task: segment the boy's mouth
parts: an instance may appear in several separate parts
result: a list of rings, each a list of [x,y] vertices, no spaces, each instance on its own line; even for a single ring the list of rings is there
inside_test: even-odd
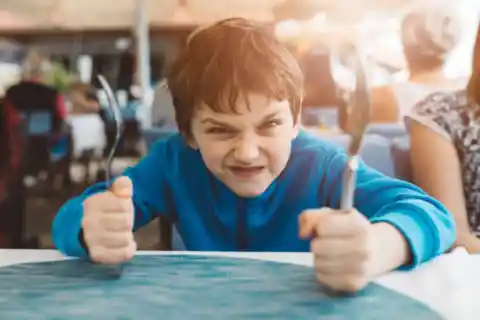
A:
[[[266,167],[262,166],[230,166],[229,168],[235,176],[237,176],[241,178],[252,178],[260,173]]]

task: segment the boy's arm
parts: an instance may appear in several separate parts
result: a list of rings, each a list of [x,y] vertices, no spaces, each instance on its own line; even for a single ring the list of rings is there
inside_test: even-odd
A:
[[[157,143],[153,147],[150,153],[145,157],[135,166],[127,169],[122,175],[127,176],[131,179],[133,186],[133,201],[135,210],[134,229],[135,230],[150,222],[156,216],[162,214],[168,214],[173,212],[172,206],[169,195],[169,189],[165,175],[166,170],[168,170],[164,153],[165,143]],[[81,225],[83,214],[83,201],[93,194],[105,191],[105,183],[97,183],[86,190],[79,196],[70,200],[61,207],[56,216],[53,222],[52,231],[53,240],[56,248],[64,254],[69,256],[80,257],[87,257],[87,253],[84,247],[81,243]]]
[[[441,254],[450,248],[454,242],[456,235],[456,230],[453,217],[441,203],[429,196],[416,186],[407,182],[388,177],[367,166],[361,160],[357,175],[354,207],[374,224],[373,229],[380,240],[376,253],[376,270],[380,273],[399,266],[403,268],[412,268]],[[327,180],[320,194],[322,198],[320,202],[331,208],[339,209],[342,187],[342,176],[347,158],[345,153],[337,150],[327,162]]]

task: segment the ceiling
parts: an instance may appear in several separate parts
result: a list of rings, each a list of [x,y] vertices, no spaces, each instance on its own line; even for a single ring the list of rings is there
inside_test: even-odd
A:
[[[60,29],[105,29],[130,28],[134,25],[137,0],[14,0],[0,0],[0,30]],[[232,16],[242,16],[266,22],[296,17],[298,18],[311,15],[323,9],[332,9],[340,13],[351,12],[354,7],[392,9],[417,0],[260,0],[187,0],[188,12],[192,18],[189,24],[199,24],[206,23]],[[151,25],[167,26],[174,24],[172,18],[179,7],[179,0],[145,0],[148,17]],[[187,20],[181,23],[189,23]],[[345,10],[346,6],[350,10]]]

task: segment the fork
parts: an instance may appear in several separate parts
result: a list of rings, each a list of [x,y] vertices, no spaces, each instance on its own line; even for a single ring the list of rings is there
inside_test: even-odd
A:
[[[118,102],[113,93],[113,91],[104,76],[100,74],[97,77],[102,87],[106,94],[109,106],[113,114],[114,119],[116,126],[116,131],[114,143],[108,154],[107,160],[105,165],[106,185],[106,189],[110,189],[113,183],[112,166],[113,160],[120,141],[124,126],[123,119],[120,108]],[[125,263],[121,263],[121,264],[105,266],[110,276],[117,278],[121,276],[125,267]]]

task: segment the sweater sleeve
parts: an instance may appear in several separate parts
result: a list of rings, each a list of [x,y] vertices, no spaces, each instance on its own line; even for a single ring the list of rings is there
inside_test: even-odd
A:
[[[173,212],[169,194],[170,190],[167,181],[166,175],[165,142],[159,142],[154,145],[150,153],[146,156],[135,166],[127,169],[122,175],[127,176],[132,180],[133,186],[133,200],[135,212],[134,223],[134,231],[145,225],[158,215],[168,215]],[[68,201],[61,207],[53,221],[52,232],[53,241],[57,249],[64,254],[68,256],[79,257],[87,257],[87,253],[85,249],[81,244],[79,235],[81,230],[81,225],[83,214],[83,201],[94,194],[105,191],[105,182],[95,184],[86,190],[80,195]]]
[[[452,246],[456,237],[456,229],[453,217],[441,203],[428,195],[416,186],[408,182],[386,176],[367,166],[364,162],[360,161],[357,177],[354,201],[354,207],[363,214],[373,223],[386,222],[397,228],[403,235],[409,244],[411,252],[413,258],[410,265],[403,266],[404,269],[410,269],[443,253]],[[337,150],[327,161],[328,175],[327,180],[323,186],[324,192],[320,192],[323,198],[319,200],[333,208],[339,208],[341,199],[343,170],[347,161],[347,156],[344,152]]]

